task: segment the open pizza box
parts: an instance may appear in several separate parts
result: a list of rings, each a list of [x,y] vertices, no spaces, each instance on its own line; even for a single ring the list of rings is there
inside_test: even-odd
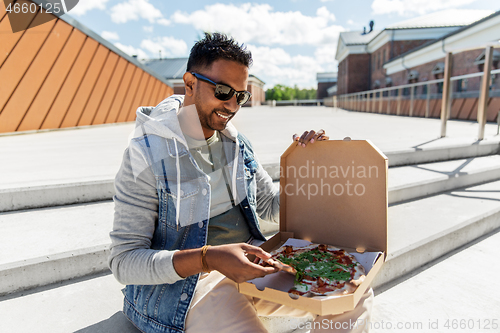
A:
[[[288,273],[280,272],[239,284],[239,291],[244,294],[322,315],[343,313],[354,309],[382,266],[387,255],[387,213],[388,203],[387,180],[388,158],[368,140],[351,140],[347,138],[342,140],[318,141],[303,148],[294,143],[281,155],[280,176],[280,231],[260,246],[269,252],[282,246],[286,241],[295,239],[330,245],[344,249],[355,256],[365,268],[366,278],[358,287],[354,293],[345,295],[307,297],[288,294],[288,290],[293,286],[294,277]]]

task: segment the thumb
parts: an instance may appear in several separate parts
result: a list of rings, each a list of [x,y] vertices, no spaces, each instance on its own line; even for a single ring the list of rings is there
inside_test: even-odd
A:
[[[252,254],[262,259],[266,260],[272,257],[271,256],[268,252],[267,252],[262,249],[262,248],[247,244],[246,244],[241,248],[247,253]]]
[[[300,137],[299,138],[298,134],[293,134],[293,139],[291,140],[296,141],[298,141]]]

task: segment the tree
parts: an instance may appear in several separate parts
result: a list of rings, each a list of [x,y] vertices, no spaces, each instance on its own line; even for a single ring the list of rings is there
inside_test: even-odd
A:
[[[293,88],[285,85],[277,84],[273,88],[266,90],[266,100],[283,100],[306,99],[316,99],[316,89],[312,88],[313,89],[299,89],[296,84]]]

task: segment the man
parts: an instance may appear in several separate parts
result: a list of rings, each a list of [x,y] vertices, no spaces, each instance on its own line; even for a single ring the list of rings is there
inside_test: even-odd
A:
[[[311,315],[306,312],[287,309],[273,303],[256,300],[238,293],[236,283],[274,273],[276,268],[258,266],[247,259],[247,253],[265,259],[271,256],[255,245],[265,240],[259,228],[257,216],[278,223],[279,197],[271,179],[256,159],[250,142],[229,123],[241,106],[251,97],[246,90],[251,54],[233,40],[221,34],[206,34],[205,38],[196,43],[191,51],[184,79],[186,96],[171,96],[154,108],[138,108],[136,130],[128,148],[125,152],[122,166],[116,177],[115,216],[109,265],[118,281],[127,285],[124,291],[124,314],[143,332],[266,332],[255,312],[257,302],[262,314]],[[308,143],[329,138],[322,132],[310,131],[294,138],[304,147]]]

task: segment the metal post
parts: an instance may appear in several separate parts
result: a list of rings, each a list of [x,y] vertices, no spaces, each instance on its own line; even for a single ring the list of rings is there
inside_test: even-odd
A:
[[[387,101],[388,99],[387,106],[387,114],[390,114],[391,110],[390,108],[391,100],[391,94],[392,90],[388,90],[388,94],[387,98],[388,96]]]
[[[397,114],[399,117],[401,110],[402,94],[402,88],[399,88],[398,91],[397,109],[396,115]]]
[[[451,82],[450,80],[451,76],[452,62],[452,54],[453,53],[449,52],[446,54],[445,61],[444,79],[443,86],[442,101],[441,114],[441,137],[446,137],[446,128],[449,111],[450,91],[451,91],[450,86]]]
[[[497,135],[499,135],[500,125],[500,112],[499,110],[497,117]]]
[[[488,45],[485,52],[484,73],[482,79],[481,85],[481,89],[478,104],[478,118],[479,126],[478,139],[483,140],[484,138],[485,126],[487,118],[486,111],[487,113],[487,105],[489,98],[490,75],[492,64],[493,47]]]
[[[427,118],[429,117],[430,109],[430,93],[431,85],[429,84],[427,84],[427,89],[426,102],[426,106],[425,117]]]
[[[382,94],[383,96],[383,91],[379,91],[379,112],[381,115],[382,111],[383,99]]]
[[[414,87],[412,87],[414,86],[410,87],[411,91],[410,96],[410,106],[409,115],[411,118],[413,114],[414,98]]]

